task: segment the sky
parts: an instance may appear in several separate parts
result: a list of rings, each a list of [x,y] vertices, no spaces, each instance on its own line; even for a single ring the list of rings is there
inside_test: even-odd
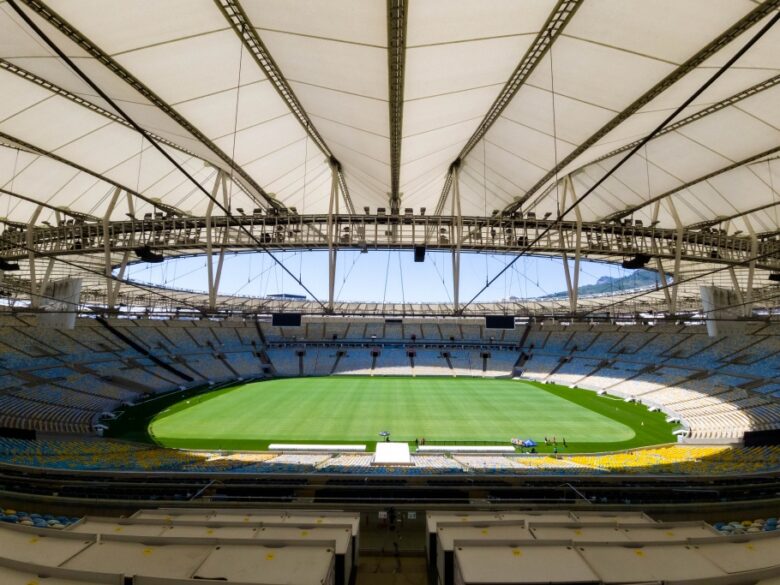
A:
[[[342,251],[338,252],[335,293],[336,301],[397,302],[452,302],[452,262],[450,253],[427,251],[424,263],[414,263],[412,250],[387,251]],[[328,299],[328,251],[297,251],[273,254],[313,293],[309,295],[265,253],[226,254],[219,290],[220,294],[262,297],[271,294],[288,293]],[[496,301],[513,297],[532,298],[567,290],[561,258],[522,257],[477,299],[483,302]],[[127,277],[140,282],[205,292],[208,288],[205,256],[170,259],[160,264],[141,263],[128,266]],[[512,260],[514,256],[463,252],[461,263],[460,303],[470,300],[494,276]],[[580,286],[594,283],[601,276],[619,277],[632,273],[614,265],[583,261],[581,265]],[[569,261],[573,273],[573,261]]]

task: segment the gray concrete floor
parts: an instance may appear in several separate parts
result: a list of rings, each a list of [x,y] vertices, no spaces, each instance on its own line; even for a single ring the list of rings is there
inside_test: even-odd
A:
[[[361,555],[356,577],[355,585],[427,585],[427,570],[424,556],[377,556]]]

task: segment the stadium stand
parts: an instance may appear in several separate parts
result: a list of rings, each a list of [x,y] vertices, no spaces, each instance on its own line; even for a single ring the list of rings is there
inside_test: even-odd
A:
[[[333,530],[328,536],[317,540],[291,536],[290,531],[282,528],[273,536],[273,529],[268,528],[246,537],[225,539],[178,536],[136,536],[129,534],[51,531],[39,528],[4,524],[0,529],[0,540],[2,544],[2,564],[11,561],[26,563],[25,568],[43,574],[88,579],[102,573],[103,579],[114,575],[117,583],[141,583],[143,578],[158,578],[177,579],[193,582],[213,580],[242,583],[280,583],[293,577],[295,583],[345,584],[352,567],[351,552]],[[337,580],[337,557],[340,557],[340,573]]]
[[[8,524],[15,524],[39,528],[64,529],[75,523],[79,522],[80,518],[69,517],[65,516],[55,516],[51,514],[39,514],[34,512],[30,513],[25,511],[17,510],[10,508],[0,508],[0,522]]]
[[[750,520],[724,522],[720,521],[713,524],[714,529],[724,534],[729,535],[733,534],[735,535],[748,533],[767,532],[772,532],[778,530],[778,519],[774,517],[765,519],[761,518]]]
[[[450,375],[450,371],[445,359],[442,355],[441,350],[435,350],[417,349],[414,362],[414,375],[419,376],[430,375],[434,376],[439,375]]]
[[[513,583],[536,582],[543,578],[547,582],[618,582],[626,578],[639,582],[680,578],[704,580],[727,576],[739,582],[746,582],[776,572],[780,537],[756,535],[761,531],[750,522],[728,524],[718,523],[715,528],[702,522],[655,522],[645,515],[618,512],[608,516],[574,512],[514,512],[428,512],[426,516],[426,554],[431,572],[442,585],[457,583]],[[737,526],[750,526],[756,540],[736,540],[724,535],[723,526]],[[742,554],[745,550],[762,552],[754,557]],[[617,571],[611,563],[628,564]],[[552,568],[561,563],[565,566]]]
[[[348,348],[343,356],[339,360],[332,373],[339,374],[366,375],[370,375],[372,371],[371,369],[372,359],[369,350],[365,348]]]
[[[336,450],[314,453],[283,451],[274,453],[193,451],[160,448],[151,445],[109,440],[39,440],[0,438],[0,463],[47,469],[153,472],[270,473],[386,473],[396,475],[437,475],[453,473],[532,475],[588,475],[611,474],[698,475],[715,476],[744,475],[780,470],[780,447],[743,447],[678,445],[637,449],[623,452],[587,455],[521,455],[459,454],[450,458],[444,455],[415,454],[412,467],[377,467],[372,465],[373,454],[340,453]]]
[[[711,340],[702,327],[662,328],[597,324],[587,328],[548,323],[532,325],[524,347],[495,345],[471,349],[473,326],[437,325],[443,339],[454,338],[438,348],[371,340],[380,323],[357,327],[348,341],[321,339],[304,341],[292,332],[260,323],[265,342],[244,322],[119,319],[111,322],[164,360],[201,383],[220,383],[242,378],[264,377],[272,371],[278,376],[345,374],[395,375],[513,376],[522,351],[529,353],[521,371],[524,377],[606,392],[616,396],[632,398],[682,420],[689,430],[689,441],[737,442],[746,431],[780,429],[780,407],[776,399],[780,360],[763,358],[748,367],[742,363],[750,352],[770,352],[776,357],[780,347],[773,330],[761,325],[751,326],[745,335]],[[1,426],[65,433],[89,433],[102,414],[147,396],[192,385],[113,336],[108,344],[95,341],[109,335],[95,320],[79,319],[76,329],[60,331],[37,327],[33,317],[6,319],[0,329],[0,342],[10,350],[2,357]],[[309,334],[328,335],[328,331],[349,332],[353,324],[311,319]],[[102,351],[92,351],[100,343]]]
[[[217,582],[362,585],[378,578],[372,543],[401,526],[400,515],[390,510],[384,523],[372,524],[364,514],[334,510],[180,507],[143,509],[122,518],[90,516],[76,518],[3,510],[0,525],[0,579],[10,585],[48,583],[79,585],[84,583],[129,584]],[[780,573],[780,535],[775,518],[725,522],[659,521],[637,511],[499,510],[425,511],[423,522],[404,529],[407,537],[420,533],[431,580],[442,585],[469,583],[598,582],[669,582],[753,584]],[[413,585],[426,583],[424,575],[408,575],[399,561],[394,571]]]
[[[780,63],[780,0],[381,2],[3,0],[0,12],[0,499],[0,585],[217,585],[423,585],[542,583],[628,583],[688,585],[780,585],[780,198]],[[365,529],[374,558],[360,570],[358,535]],[[401,569],[418,562],[414,580]]]
[[[533,346],[530,360],[526,361],[524,374],[532,379],[561,383],[594,390],[605,390],[617,396],[634,398],[651,407],[657,407],[682,419],[690,427],[690,439],[713,440],[738,440],[746,431],[778,428],[777,402],[771,400],[770,384],[779,371],[780,363],[777,359],[762,359],[760,367],[748,371],[735,365],[729,357],[740,347],[774,347],[776,340],[767,333],[763,334],[764,326],[753,326],[746,334],[711,340],[702,328],[687,326],[685,333],[660,331],[656,332],[649,326],[624,332],[620,326],[594,325],[589,332],[577,331],[569,333],[567,325],[545,324],[535,326],[529,338]],[[755,392],[752,388],[767,387],[765,392]],[[692,401],[710,395],[708,400]]]

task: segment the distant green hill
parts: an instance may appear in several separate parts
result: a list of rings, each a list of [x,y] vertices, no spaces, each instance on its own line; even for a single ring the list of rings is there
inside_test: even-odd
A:
[[[595,284],[587,285],[579,287],[578,294],[580,297],[584,296],[608,293],[614,293],[641,288],[652,287],[660,282],[659,276],[656,272],[647,270],[635,270],[631,274],[617,278],[606,276],[599,278]],[[568,292],[564,291],[552,294],[541,298],[563,298],[568,296]]]

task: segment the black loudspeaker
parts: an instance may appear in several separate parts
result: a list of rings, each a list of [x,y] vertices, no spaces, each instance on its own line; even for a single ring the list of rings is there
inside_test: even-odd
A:
[[[632,258],[627,259],[622,262],[622,268],[627,269],[641,269],[650,261],[651,257],[648,255],[641,253]]]
[[[0,271],[16,271],[20,269],[19,264],[14,262],[10,262],[0,257]]]
[[[419,263],[424,262],[426,249],[425,246],[414,246],[414,261]]]
[[[751,431],[744,433],[743,440],[745,447],[766,446],[780,445],[780,429],[772,429],[774,430]]]
[[[162,254],[158,254],[152,251],[148,245],[144,245],[134,250],[136,255],[141,261],[149,263],[160,263],[164,261],[164,258]]]
[[[36,431],[32,430],[26,430],[7,427],[0,427],[0,437],[14,438],[18,439],[35,440],[37,435]]]
[[[485,315],[485,327],[488,329],[514,329],[515,326],[514,321],[514,316],[494,315]]]
[[[301,313],[276,313],[272,315],[272,326],[279,327],[301,327]]]

